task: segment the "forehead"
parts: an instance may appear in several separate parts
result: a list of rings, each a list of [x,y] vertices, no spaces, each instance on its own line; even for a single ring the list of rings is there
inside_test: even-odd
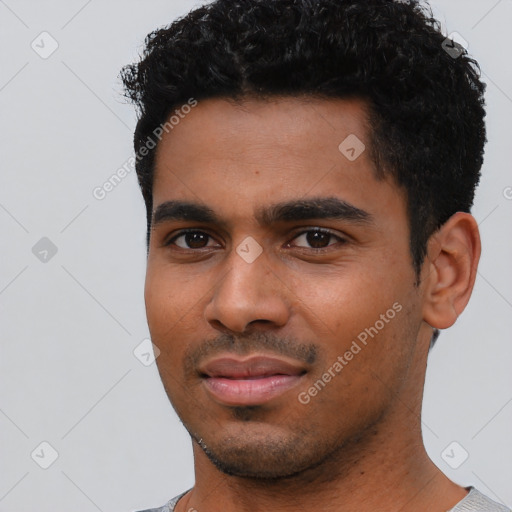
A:
[[[309,197],[335,196],[354,204],[386,199],[383,188],[396,199],[398,192],[393,184],[376,178],[375,168],[369,154],[370,143],[366,103],[361,100],[321,99],[309,97],[283,97],[266,100],[247,98],[240,102],[219,98],[202,101],[180,116],[180,120],[164,135],[157,148],[153,192],[153,201],[155,208],[160,202],[183,198],[209,205],[218,210],[230,210],[231,214],[247,215],[266,201],[275,203]]]
[[[203,156],[230,159],[241,157],[248,159],[252,157],[259,163],[259,156],[278,157],[281,163],[288,156],[285,152],[290,149],[303,160],[316,156],[311,154],[312,149],[318,151],[324,148],[331,154],[335,151],[339,151],[339,145],[349,136],[354,136],[368,144],[367,113],[366,103],[362,100],[321,99],[309,96],[302,97],[272,97],[268,99],[260,99],[247,97],[240,100],[217,98],[200,101],[197,105],[178,116],[171,113],[172,125],[164,134],[157,150],[157,167],[167,151],[174,151],[176,157],[182,156],[180,149],[197,150],[193,157],[199,160]],[[225,152],[227,145],[230,152]],[[179,107],[175,112],[180,112]]]

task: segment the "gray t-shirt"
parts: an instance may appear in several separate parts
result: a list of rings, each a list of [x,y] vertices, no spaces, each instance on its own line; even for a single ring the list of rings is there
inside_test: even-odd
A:
[[[484,495],[474,488],[470,486],[468,495],[453,508],[449,512],[512,512],[509,508],[499,504]],[[170,500],[167,504],[160,508],[149,509],[141,512],[173,512],[178,500],[188,492],[187,491]]]

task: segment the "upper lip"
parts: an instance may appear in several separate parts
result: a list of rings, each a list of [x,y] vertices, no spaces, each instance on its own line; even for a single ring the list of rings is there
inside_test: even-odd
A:
[[[199,372],[204,376],[208,377],[221,378],[240,379],[261,378],[274,375],[285,375],[296,376],[301,375],[306,372],[305,368],[296,363],[289,362],[279,358],[264,356],[253,356],[245,359],[241,359],[231,356],[225,356],[211,360],[199,368]]]

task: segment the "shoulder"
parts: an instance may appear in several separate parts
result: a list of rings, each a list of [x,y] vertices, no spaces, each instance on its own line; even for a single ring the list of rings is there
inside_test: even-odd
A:
[[[173,512],[177,503],[179,499],[185,495],[189,490],[188,490],[168,501],[164,506],[157,508],[148,509],[138,512]]]
[[[492,500],[480,492],[476,488],[471,487],[467,496],[452,509],[448,512],[511,512],[510,509]]]

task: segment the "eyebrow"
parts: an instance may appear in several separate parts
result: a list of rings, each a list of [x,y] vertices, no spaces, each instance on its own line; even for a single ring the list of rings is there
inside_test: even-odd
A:
[[[290,222],[313,219],[342,220],[360,224],[370,224],[374,222],[374,218],[370,213],[336,197],[322,197],[288,201],[268,206],[258,207],[255,212],[256,219],[260,225],[267,226],[280,222]],[[224,225],[226,223],[213,210],[204,204],[179,200],[171,200],[160,204],[153,213],[153,226],[170,221],[191,221],[212,224]]]

